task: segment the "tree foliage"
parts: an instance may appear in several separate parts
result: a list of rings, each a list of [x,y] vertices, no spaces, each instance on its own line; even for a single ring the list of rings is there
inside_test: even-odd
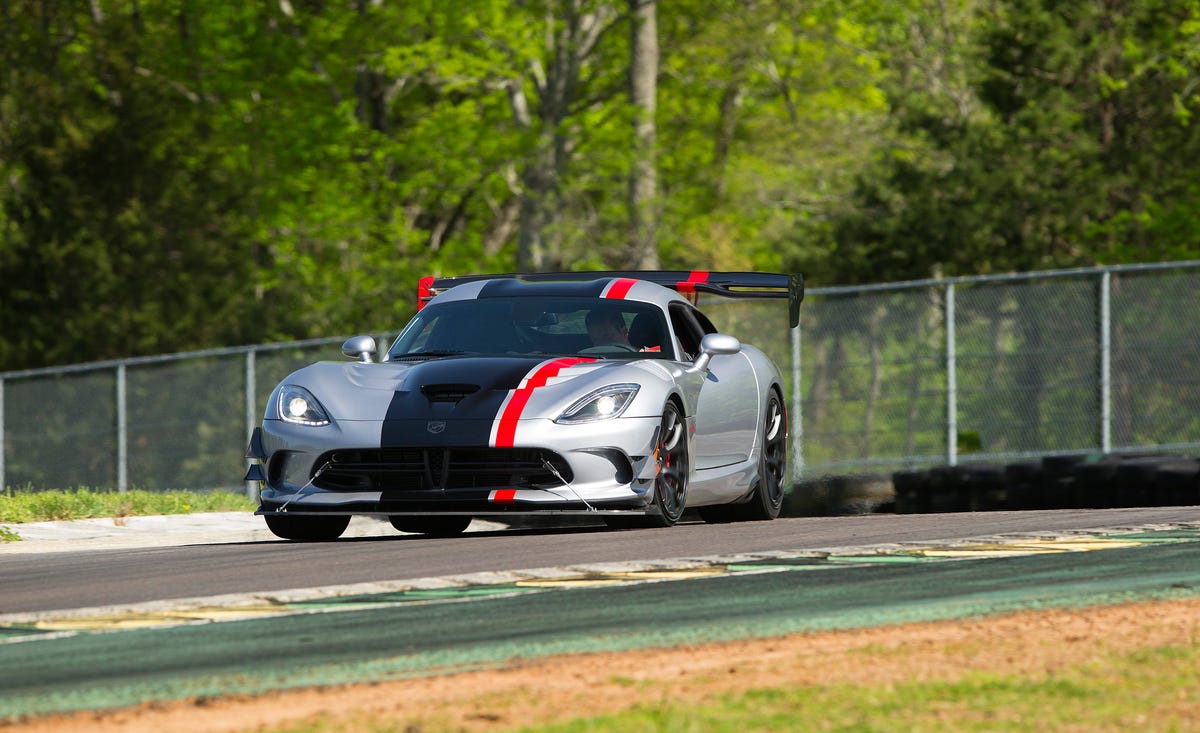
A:
[[[393,329],[412,313],[417,277],[433,273],[622,267],[637,263],[696,269],[800,269],[814,285],[1194,256],[1200,215],[1195,212],[1200,22],[1197,0],[1111,0],[1084,4],[1053,0],[901,0],[454,0],[282,0],[233,4],[207,0],[0,0],[0,370],[283,338]],[[637,35],[653,19],[654,39]]]
[[[1120,262],[1180,259],[1195,255],[1198,218],[1190,202],[1196,179],[1190,159],[1197,151],[1197,129],[1192,120],[1200,79],[1197,4],[1164,1],[1076,3],[1053,0],[1014,0],[998,4],[965,4],[940,27],[923,25],[916,18],[891,41],[901,72],[889,83],[894,140],[859,177],[847,209],[834,219],[835,277],[844,281],[890,279]]]

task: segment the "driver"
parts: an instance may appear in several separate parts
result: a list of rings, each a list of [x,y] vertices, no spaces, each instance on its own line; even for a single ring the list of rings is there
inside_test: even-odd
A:
[[[629,346],[628,330],[624,318],[618,310],[597,309],[589,312],[584,320],[590,338],[594,346],[614,344]]]

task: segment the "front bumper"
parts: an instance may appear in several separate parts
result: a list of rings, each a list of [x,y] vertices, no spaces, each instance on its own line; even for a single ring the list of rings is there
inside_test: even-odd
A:
[[[264,478],[258,514],[465,514],[480,516],[525,513],[543,514],[644,513],[653,506],[653,487],[657,469],[653,455],[660,419],[656,417],[622,417],[615,420],[564,426],[542,418],[522,421],[522,435],[533,437],[512,449],[449,445],[379,446],[380,421],[347,421],[319,427],[300,426],[267,419],[251,445],[251,457],[263,461],[259,475]]]

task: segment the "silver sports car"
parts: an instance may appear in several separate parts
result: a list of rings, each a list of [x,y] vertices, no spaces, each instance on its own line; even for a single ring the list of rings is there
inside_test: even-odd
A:
[[[318,362],[292,373],[271,393],[261,427],[254,431],[246,457],[256,460],[245,479],[260,481],[261,513],[274,535],[295,541],[339,538],[354,514],[386,515],[399,531],[441,535],[461,533],[474,517],[521,514],[593,514],[614,527],[674,525],[688,507],[710,522],[776,518],[785,491],[788,424],[780,371],[761,351],[717,330],[692,301],[699,292],[742,298],[788,298],[791,324],[796,324],[804,289],[800,275],[671,271],[478,276],[421,280],[418,312],[378,361],[373,337],[347,339],[342,350],[353,362]]]

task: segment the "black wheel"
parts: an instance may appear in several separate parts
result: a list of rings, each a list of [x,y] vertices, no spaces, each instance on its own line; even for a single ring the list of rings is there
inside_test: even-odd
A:
[[[664,410],[656,453],[658,465],[654,500],[659,512],[656,522],[661,526],[673,526],[683,514],[686,504],[689,467],[686,423],[674,402],[668,402]]]
[[[423,534],[431,536],[444,537],[454,536],[463,533],[472,521],[472,517],[455,515],[437,516],[422,515],[424,516],[389,516],[389,521],[395,529],[402,532]]]
[[[678,522],[686,506],[689,465],[686,424],[675,402],[668,402],[664,410],[655,452],[657,471],[654,487],[654,503],[657,513],[634,517],[618,516],[604,517],[608,526],[621,529],[637,527],[670,527]]]
[[[761,431],[763,448],[760,456],[758,480],[749,499],[743,503],[712,506],[699,509],[700,517],[710,524],[737,521],[771,520],[778,517],[782,506],[787,478],[787,417],[778,394],[772,390],[768,398]]]
[[[782,506],[787,478],[787,418],[778,394],[771,390],[767,405],[763,427],[763,450],[760,460],[758,485],[750,501],[745,506],[747,520],[770,520],[778,517]]]
[[[284,539],[302,541],[326,541],[338,539],[348,526],[350,520],[350,516],[274,515],[264,515],[268,527],[273,534]]]

